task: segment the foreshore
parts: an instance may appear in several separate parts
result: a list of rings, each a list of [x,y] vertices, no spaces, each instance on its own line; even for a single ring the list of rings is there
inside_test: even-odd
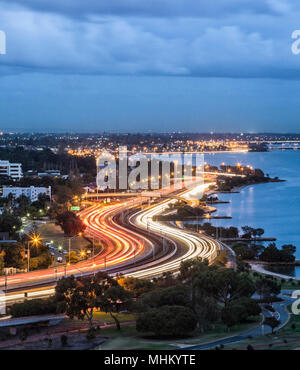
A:
[[[255,185],[272,183],[285,182],[286,180],[277,178],[279,179],[271,178],[272,179],[265,178],[269,180],[267,180],[259,182],[254,182],[233,187],[232,188],[231,190],[226,191],[218,190],[214,191],[209,195],[218,194],[225,194],[238,193],[243,189],[249,186]]]
[[[287,275],[281,274],[266,270],[263,266],[262,264],[250,263],[251,269],[254,271],[268,275],[274,276],[282,279],[286,279],[287,280],[292,279],[296,281],[300,281],[300,277],[294,277]]]
[[[263,263],[255,263],[250,261],[248,262],[250,265],[252,270],[261,273],[279,278],[288,280],[291,279],[296,281],[300,281],[300,277],[295,277],[278,273],[266,270]],[[272,181],[260,182],[261,183],[246,184],[232,188],[229,192],[224,192],[216,190],[208,190],[206,194],[209,195],[215,195],[222,194],[238,193],[243,189],[249,186],[253,185],[270,183],[271,182],[283,182],[287,180],[276,179],[276,180],[272,179]],[[299,266],[299,261],[294,262],[296,263],[290,264],[294,266]],[[279,264],[274,264],[277,265]]]

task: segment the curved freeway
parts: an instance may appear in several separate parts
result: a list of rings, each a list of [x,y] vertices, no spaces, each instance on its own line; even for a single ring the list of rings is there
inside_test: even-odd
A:
[[[210,262],[214,260],[221,247],[219,243],[211,238],[202,234],[201,235],[176,228],[153,220],[153,217],[161,213],[168,205],[171,201],[166,201],[145,211],[131,217],[130,222],[143,229],[172,240],[176,246],[176,252],[173,257],[165,260],[164,262],[157,266],[153,266],[153,263],[146,266],[145,265],[143,270],[134,272],[129,275],[139,277],[152,277],[156,275],[160,275],[164,272],[178,270],[182,261],[198,257],[206,259]],[[177,250],[181,247],[181,253]]]
[[[81,216],[88,227],[87,231],[89,235],[101,239],[105,238],[107,246],[101,253],[93,258],[71,266],[61,267],[56,270],[52,268],[44,270],[20,274],[8,277],[8,289],[14,289],[27,288],[36,286],[28,296],[40,296],[44,294],[52,294],[57,278],[72,274],[77,275],[90,274],[103,269],[111,274],[120,273],[131,276],[148,278],[159,275],[167,271],[173,271],[179,268],[181,261],[199,256],[212,261],[221,247],[218,242],[206,236],[182,230],[153,220],[152,217],[162,212],[173,200],[166,200],[143,211],[136,212],[123,217],[122,212],[140,204],[146,200],[140,198],[136,201],[126,202],[104,207],[95,205],[82,212]],[[122,217],[122,222],[129,224],[125,227],[120,225],[117,219]],[[18,295],[17,292],[8,294],[15,299]],[[0,281],[0,285],[4,285],[3,277]],[[189,190],[183,193],[188,194]],[[162,238],[166,241],[162,243]],[[41,287],[42,283],[46,287]]]

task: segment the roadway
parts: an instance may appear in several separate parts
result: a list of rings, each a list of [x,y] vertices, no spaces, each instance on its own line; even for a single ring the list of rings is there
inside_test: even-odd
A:
[[[8,300],[23,299],[26,292],[28,298],[53,294],[56,282],[61,276],[76,275],[88,275],[100,270],[109,272],[112,276],[118,273],[132,276],[148,278],[159,275],[167,271],[173,271],[179,268],[181,261],[198,256],[207,259],[211,262],[217,255],[217,251],[221,248],[220,244],[207,236],[181,230],[153,220],[153,216],[158,215],[175,199],[166,200],[139,212],[132,211],[148,199],[139,198],[135,200],[123,202],[107,206],[93,205],[80,214],[87,226],[87,234],[93,237],[106,240],[106,247],[94,258],[80,262],[75,265],[53,268],[15,275],[7,277]],[[183,196],[188,196],[191,189],[182,193]],[[4,286],[4,278],[0,278],[0,285]]]
[[[228,345],[242,342],[250,338],[255,338],[259,337],[263,335],[271,334],[272,330],[269,326],[263,325],[263,319],[262,319],[260,324],[253,328],[247,330],[241,333],[211,342],[197,345],[189,346],[185,346],[180,349],[187,350],[205,350],[209,349],[214,348],[221,345]],[[263,308],[262,311],[263,318],[267,317],[274,317],[281,322],[280,326],[276,330],[276,331],[280,329],[286,325],[289,319],[289,314],[287,310],[287,306],[293,303],[295,299],[282,294],[278,296],[284,300],[281,302],[276,302],[272,304],[275,312],[271,312]]]

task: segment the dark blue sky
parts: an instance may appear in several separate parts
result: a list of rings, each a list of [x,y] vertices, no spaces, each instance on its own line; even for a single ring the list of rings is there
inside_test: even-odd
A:
[[[195,0],[28,0],[0,0],[0,29],[7,33],[7,55],[0,55],[0,131],[75,131],[79,132],[126,131],[174,131],[299,132],[300,105],[299,101],[300,55],[291,54],[292,31],[300,28],[300,4],[290,0],[215,0],[209,4]]]

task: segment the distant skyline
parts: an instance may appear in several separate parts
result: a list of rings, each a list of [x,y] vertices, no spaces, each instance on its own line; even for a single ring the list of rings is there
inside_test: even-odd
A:
[[[0,0],[0,29],[6,33],[6,55],[0,55],[0,130],[19,132],[169,132],[173,131],[192,132],[258,132],[295,133],[300,132],[300,84],[300,55],[295,55],[291,52],[292,32],[300,28],[300,4],[290,0],[217,0],[208,4],[193,0],[103,0],[74,0],[70,1],[50,0]]]
[[[76,131],[67,131],[62,129],[61,131],[57,130],[58,131],[0,131],[5,135],[68,135],[89,135],[93,136],[104,135],[146,135],[176,135],[174,134],[183,135],[189,135],[193,134],[198,135],[211,135],[213,138],[219,135],[238,136],[242,137],[245,136],[251,136],[255,135],[264,136],[271,136],[275,135],[286,136],[300,136],[300,132],[249,132],[245,131],[241,133],[242,132],[232,132],[220,131],[212,132],[190,131],[149,131],[145,132],[141,131],[124,131],[120,130],[116,131],[108,131],[110,130],[94,132],[90,131],[85,132],[83,131],[80,132]]]

